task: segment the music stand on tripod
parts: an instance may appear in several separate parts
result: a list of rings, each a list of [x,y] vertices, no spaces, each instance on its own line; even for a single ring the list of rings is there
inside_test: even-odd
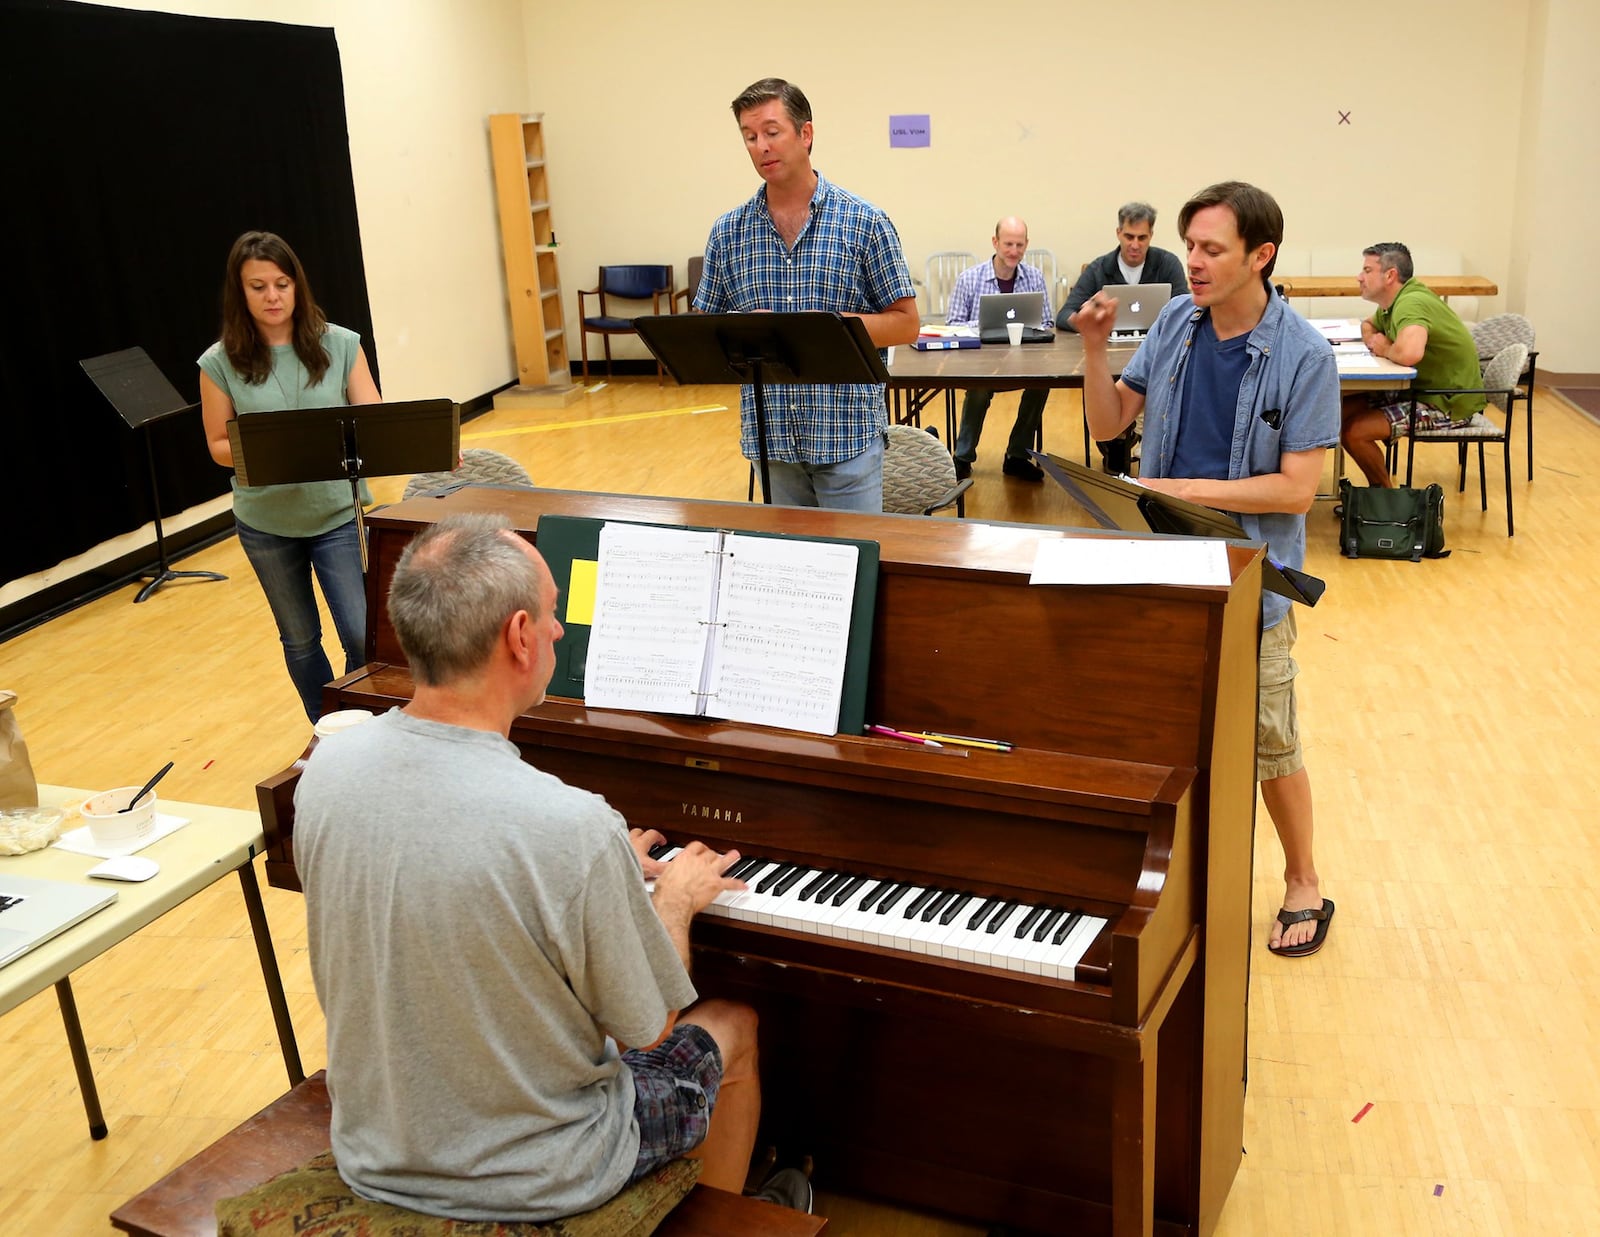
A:
[[[830,312],[660,315],[638,317],[632,321],[642,341],[680,384],[749,384],[754,388],[759,464],[764,502],[771,503],[764,390],[766,384],[883,384],[890,376],[861,319]]]
[[[151,570],[141,572],[139,578],[150,580],[135,594],[134,603],[142,603],[164,583],[181,577],[220,581],[228,577],[212,571],[174,571],[167,559],[156,470],[149,426],[155,422],[197,406],[184,400],[141,347],[136,347],[79,361],[81,366],[129,428],[136,431],[142,429],[149,473],[158,564]]]
[[[227,424],[239,484],[258,486],[348,479],[360,546],[363,573],[368,565],[363,506],[360,497],[360,481],[367,477],[454,470],[459,456],[459,407],[447,399],[242,413]]]

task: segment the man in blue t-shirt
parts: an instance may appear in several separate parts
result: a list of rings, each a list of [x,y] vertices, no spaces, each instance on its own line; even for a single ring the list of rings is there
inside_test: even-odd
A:
[[[1203,190],[1184,205],[1179,218],[1192,294],[1170,301],[1117,382],[1112,377],[1106,350],[1116,305],[1099,292],[1073,317],[1085,347],[1085,411],[1094,438],[1111,439],[1145,413],[1141,484],[1236,515],[1252,538],[1266,542],[1274,562],[1299,569],[1305,560],[1304,516],[1314,501],[1326,450],[1339,439],[1340,401],[1336,364],[1326,341],[1273,290],[1269,281],[1283,233],[1282,212],[1268,193],[1242,182],[1225,182]],[[1268,593],[1264,596],[1256,776],[1285,853],[1285,897],[1269,938],[1269,950],[1286,957],[1313,954],[1325,941],[1335,904],[1322,897],[1312,849],[1312,797],[1295,716],[1293,647],[1296,620],[1285,599]]]

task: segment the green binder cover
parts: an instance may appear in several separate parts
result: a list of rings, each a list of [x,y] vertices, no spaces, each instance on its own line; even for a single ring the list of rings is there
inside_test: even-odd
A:
[[[601,530],[606,520],[545,514],[538,521],[536,541],[559,589],[558,616],[565,631],[556,648],[557,666],[548,690],[551,696],[584,699],[584,673],[592,628],[568,620],[567,609],[573,595],[571,584],[573,564],[596,564]],[[865,722],[867,684],[880,557],[880,546],[874,541],[806,536],[797,540],[851,544],[858,548],[857,572],[840,705],[839,733],[859,735]],[[740,529],[738,535],[787,539],[789,535]],[[719,531],[697,526],[683,526],[695,531]]]

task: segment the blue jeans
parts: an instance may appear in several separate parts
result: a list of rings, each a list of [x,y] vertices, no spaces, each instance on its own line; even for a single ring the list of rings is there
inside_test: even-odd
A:
[[[277,536],[254,529],[235,518],[239,540],[261,584],[278,628],[288,671],[309,719],[315,724],[321,713],[321,688],[335,676],[323,647],[320,618],[312,585],[313,569],[319,582],[345,656],[345,674],[365,663],[366,598],[355,519],[317,537],[303,538]]]
[[[1046,389],[1025,389],[1021,395],[1018,411],[1005,452],[1006,456],[1025,459],[1035,444],[1048,394]],[[953,454],[955,460],[969,464],[976,462],[977,446],[994,392],[984,390],[970,390],[965,393],[959,430]]]
[[[773,503],[781,505],[815,507],[876,513],[882,513],[884,437],[880,434],[858,455],[848,460],[827,464],[768,461]],[[755,465],[759,476],[759,461]]]

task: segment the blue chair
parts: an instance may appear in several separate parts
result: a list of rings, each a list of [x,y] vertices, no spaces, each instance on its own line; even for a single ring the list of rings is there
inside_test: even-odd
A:
[[[587,335],[591,333],[602,335],[608,378],[612,370],[610,339],[612,335],[637,334],[631,318],[613,314],[608,305],[608,298],[632,301],[651,301],[653,314],[671,313],[673,309],[674,273],[672,265],[617,265],[599,267],[598,288],[578,291],[583,381],[588,379]],[[599,312],[591,317],[584,301],[591,296],[598,296]],[[657,361],[658,383],[663,379],[664,369]]]

